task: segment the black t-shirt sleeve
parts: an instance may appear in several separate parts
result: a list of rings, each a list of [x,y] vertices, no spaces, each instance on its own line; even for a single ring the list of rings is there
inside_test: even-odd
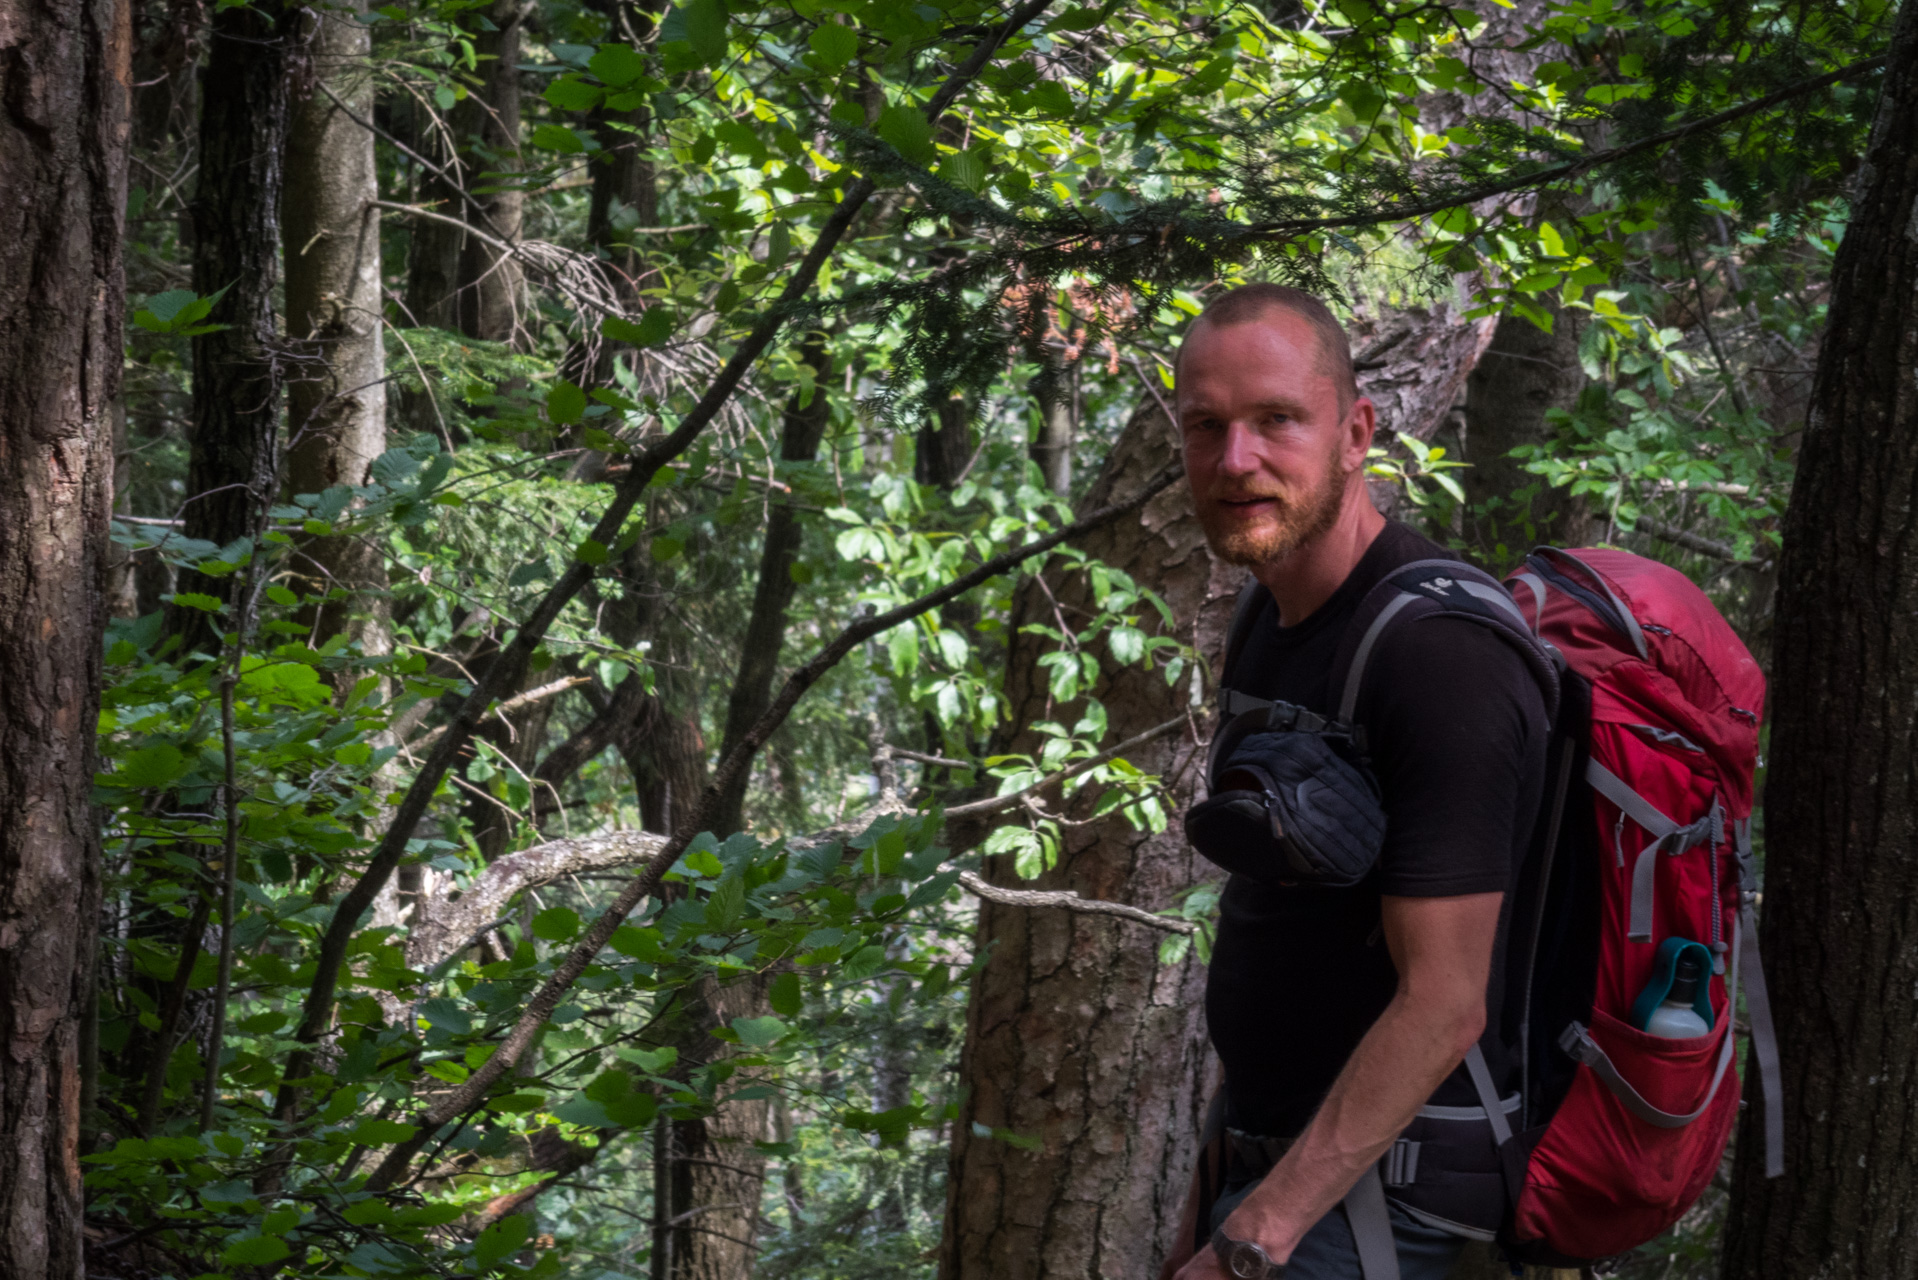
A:
[[[1478,623],[1456,618],[1424,618],[1386,632],[1365,671],[1359,719],[1366,724],[1387,814],[1387,833],[1379,867],[1379,891],[1395,896],[1435,897],[1508,890],[1515,851],[1537,812],[1547,730],[1543,697],[1526,664],[1509,643]]]

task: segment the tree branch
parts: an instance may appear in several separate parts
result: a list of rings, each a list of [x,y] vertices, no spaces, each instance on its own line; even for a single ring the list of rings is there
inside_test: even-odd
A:
[[[753,755],[782,722],[805,691],[862,641],[935,608],[1050,549],[1140,508],[1183,474],[1177,466],[1169,468],[1128,501],[1108,506],[1049,535],[993,558],[960,578],[913,601],[850,626],[788,678],[774,702],[746,734],[728,746],[692,815],[619,893],[529,1001],[521,1017],[490,1058],[461,1085],[445,1094],[414,1121],[417,1135],[392,1149],[368,1182],[370,1189],[390,1187],[437,1128],[476,1105],[532,1044],[554,1008],[626,918],[656,887],[660,879],[700,831],[708,829],[721,806],[724,788],[749,765]]]
[[[1121,742],[1105,752],[1050,775],[1016,792],[953,806],[945,811],[946,817],[969,817],[983,815],[1018,807],[1040,791],[1085,773],[1146,743],[1186,725],[1190,718],[1183,714]]]
[[[528,690],[502,702],[490,713],[501,718],[526,706],[591,682],[591,677],[568,677]],[[429,750],[447,730],[448,726],[437,726],[413,742],[405,743],[408,752]]]
[[[958,882],[968,892],[982,899],[1007,905],[1038,908],[1060,908],[1079,913],[1114,916],[1130,920],[1162,931],[1190,936],[1200,931],[1198,923],[1157,915],[1130,904],[1094,899],[1087,899],[1072,891],[1017,890],[994,885],[971,871],[961,871]]]

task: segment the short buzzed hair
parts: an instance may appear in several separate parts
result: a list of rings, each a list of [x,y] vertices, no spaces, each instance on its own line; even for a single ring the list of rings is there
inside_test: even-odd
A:
[[[1194,322],[1226,326],[1254,321],[1278,309],[1304,320],[1312,329],[1318,341],[1321,371],[1333,379],[1340,399],[1341,414],[1359,397],[1348,335],[1339,320],[1320,299],[1302,290],[1274,283],[1254,283],[1234,288],[1211,301]]]

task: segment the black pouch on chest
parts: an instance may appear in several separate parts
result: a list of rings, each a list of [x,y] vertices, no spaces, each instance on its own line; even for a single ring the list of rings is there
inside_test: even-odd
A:
[[[1271,703],[1235,716],[1215,737],[1208,767],[1209,798],[1189,808],[1183,821],[1188,839],[1203,856],[1226,870],[1266,884],[1346,887],[1359,883],[1380,857],[1386,826],[1378,785],[1363,757],[1361,736],[1356,730],[1286,703]]]

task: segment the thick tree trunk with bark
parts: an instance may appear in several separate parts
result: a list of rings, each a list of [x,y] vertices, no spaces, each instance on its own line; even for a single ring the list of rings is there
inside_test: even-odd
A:
[[[223,293],[208,319],[223,328],[193,338],[192,431],[184,522],[185,535],[223,546],[253,533],[258,512],[275,498],[278,486],[278,429],[285,354],[276,331],[274,287],[278,277],[283,149],[289,112],[287,27],[281,6],[270,2],[253,7],[222,9],[213,17],[203,83],[198,186],[194,202],[193,289],[203,297]],[[217,645],[222,626],[208,612],[176,607],[175,629],[191,647]],[[213,596],[236,608],[235,592],[244,575],[213,577],[187,571],[180,576],[179,590]]]
[[[1918,1277],[1918,1166],[1911,1155],[1918,1131],[1918,921],[1918,587],[1918,213],[1918,3],[1906,0],[1897,22],[1876,122],[1832,280],[1831,305],[1785,527],[1775,634],[1772,762],[1765,790],[1766,879],[1762,935],[1784,1070],[1786,1176],[1763,1178],[1756,1085],[1749,1082],[1723,1272],[1729,1280],[1807,1276],[1884,1280]]]
[[[0,1191],[0,1274],[16,1280],[75,1280],[84,1274],[81,1144],[84,1045],[93,1012],[92,974],[99,896],[98,837],[90,801],[99,695],[114,408],[120,377],[124,296],[121,249],[130,86],[130,10],[124,0],[14,0],[0,5],[0,175],[0,480],[0,803]]]
[[[374,136],[346,114],[372,117],[371,31],[353,16],[366,10],[367,0],[354,0],[349,10],[308,11],[304,33],[317,84],[293,109],[287,139],[283,229],[287,325],[295,360],[288,384],[287,489],[296,495],[365,482],[371,464],[386,448],[380,245]],[[343,590],[347,596],[320,609],[314,621],[315,643],[347,631],[372,654],[389,649],[384,565],[377,546],[369,539],[333,536],[300,540],[294,566],[310,591]]]
[[[1159,933],[1112,918],[981,902],[977,946],[992,950],[972,989],[960,1076],[968,1092],[954,1132],[940,1273],[943,1280],[1150,1276],[1172,1244],[1196,1148],[1209,1073],[1202,1013],[1203,970],[1194,954],[1169,967],[1158,964]],[[1182,481],[1155,498],[1137,520],[1119,521],[1084,539],[1083,549],[1163,595],[1179,620],[1182,636],[1214,661],[1243,571],[1215,562],[1205,545]],[[986,877],[1000,886],[1077,890],[1083,896],[1163,909],[1188,887],[1217,874],[1185,844],[1177,819],[1160,835],[1138,832],[1117,817],[1065,831],[1059,865],[1032,882],[1021,881],[1004,856],[987,860]],[[1136,412],[1082,505],[1089,510],[1126,497],[1175,459],[1177,438],[1155,401]],[[1104,677],[1097,691],[1119,739],[1164,722],[1190,706],[1193,672],[1169,689],[1161,672],[1132,669]],[[1039,657],[1046,642],[1014,630],[1006,691],[1014,725],[1076,715],[1050,705]],[[1149,743],[1127,757],[1140,768],[1164,776],[1174,813],[1190,800],[1203,756],[1190,730]],[[1053,573],[1047,582],[1065,610],[1090,607],[1084,575]],[[1019,597],[1023,618],[1051,620],[1051,604],[1034,584]],[[975,1125],[1039,1139],[1033,1151],[975,1134]],[[1034,751],[1038,737],[1022,732],[1009,749]]]
[[[1551,487],[1510,453],[1520,445],[1549,443],[1556,434],[1546,415],[1553,409],[1571,409],[1587,380],[1579,361],[1580,313],[1564,310],[1548,295],[1538,295],[1537,304],[1554,318],[1551,333],[1518,314],[1505,314],[1467,382],[1463,457],[1471,466],[1458,474],[1473,509],[1464,530],[1489,568],[1502,571],[1540,542],[1580,547],[1596,540],[1601,532],[1585,498]]]

